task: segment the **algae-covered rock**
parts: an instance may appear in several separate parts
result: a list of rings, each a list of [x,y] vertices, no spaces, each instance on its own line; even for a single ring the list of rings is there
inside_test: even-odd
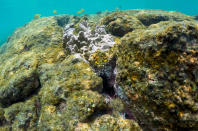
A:
[[[61,99],[66,100],[69,95],[74,92],[80,90],[94,90],[99,92],[101,91],[103,86],[102,83],[102,79],[95,74],[92,70],[90,66],[82,58],[75,56],[70,56],[65,60],[59,63],[53,64],[44,64],[39,68],[40,76],[40,80],[42,87],[42,88],[39,93],[41,100],[42,104],[58,104]]]
[[[5,107],[10,105],[15,102],[23,100],[30,96],[35,91],[40,87],[39,77],[37,73],[37,68],[43,61],[44,63],[46,58],[43,54],[48,51],[49,48],[55,49],[61,46],[60,44],[62,40],[62,28],[57,24],[57,20],[52,17],[48,18],[43,18],[34,20],[22,27],[16,30],[6,43],[5,43],[1,49],[0,60],[1,63],[5,63],[0,65],[0,87],[1,85],[0,92],[0,102],[1,106]],[[47,58],[51,57],[49,55]]]
[[[68,56],[66,60],[56,64],[43,64],[40,69],[40,77],[42,88],[39,92],[41,103],[41,113],[38,125],[39,130],[47,129],[51,130],[55,129],[60,130],[74,130],[82,127],[77,127],[82,123],[90,125],[93,119],[99,115],[105,114],[111,111],[114,106],[117,106],[114,101],[114,105],[108,105],[108,103],[104,96],[99,93],[102,91],[103,84],[102,86],[102,79],[95,74],[83,58],[74,56]],[[117,117],[112,117],[115,119]]]
[[[38,97],[32,97],[32,98],[28,100],[25,102],[20,102],[12,105],[7,108],[4,109],[4,115],[6,123],[9,124],[12,130],[33,130],[35,129],[37,125],[36,121],[38,120],[40,113],[39,99]]]
[[[92,121],[100,115],[107,114],[111,112],[111,110],[120,111],[119,109],[113,108],[115,106],[121,106],[114,103],[111,103],[115,105],[108,105],[106,98],[102,95],[100,93],[103,87],[102,83],[102,79],[95,74],[83,58],[78,57],[74,56],[70,56],[65,60],[56,64],[43,64],[40,69],[41,79],[40,77],[42,88],[39,93],[41,100],[41,111],[38,126],[40,130],[46,129],[53,130],[53,129],[60,130],[76,130],[83,127],[78,127],[82,123],[86,124],[84,125],[90,125]],[[116,116],[112,117],[117,121]],[[132,120],[128,120],[129,123]],[[90,126],[88,126],[90,130]]]
[[[34,20],[22,27],[17,29],[4,45],[1,48],[0,58],[1,63],[5,63],[0,65],[0,95],[0,104],[3,109],[5,113],[1,117],[1,123],[2,125],[1,130],[33,130],[37,127],[41,105],[39,100],[33,100],[39,91],[41,87],[40,82],[40,77],[38,73],[38,67],[44,63],[50,63],[55,62],[64,58],[64,53],[62,49],[62,41],[63,29],[58,23],[58,18],[60,22],[60,18],[51,17],[47,18],[48,17]],[[62,16],[62,19],[66,17],[68,16]]]
[[[4,45],[0,49],[0,64],[0,130],[6,131],[13,130],[32,130],[87,131],[114,131],[125,130],[130,131],[153,130],[198,130],[198,64],[198,27],[196,17],[187,16],[179,12],[156,10],[129,10],[125,11],[104,12],[92,15],[80,16],[61,15],[50,17],[44,17],[33,20],[22,27],[17,29]]]
[[[144,28],[144,25],[135,17],[124,12],[118,12],[120,11],[113,13],[105,17],[101,20],[101,24],[106,25],[107,30],[113,35],[121,37],[125,35],[127,33],[132,31],[136,29],[140,29]]]
[[[109,115],[104,115],[100,117],[99,117],[95,120],[91,126],[93,130],[103,131],[107,131],[122,130],[136,131],[140,131],[142,130],[136,122],[130,120],[122,119],[122,117],[118,118],[115,118]]]
[[[48,46],[53,46],[51,45],[57,46],[62,40],[62,28],[58,25],[57,20],[53,17],[44,17],[42,18],[41,18],[33,20],[27,24],[22,27],[18,28],[9,38],[5,44],[1,48],[1,53],[4,57],[8,58],[12,57],[13,54],[19,54],[23,52],[34,51],[32,50],[40,49],[44,49]]]
[[[0,66],[1,73],[1,77],[0,84],[1,85],[0,92],[0,102],[1,106],[6,106],[11,104],[19,100],[22,100],[27,97],[31,95],[33,91],[36,91],[39,87],[39,78],[36,72],[37,65],[38,63],[37,58],[34,53],[29,52],[31,53],[25,53],[22,58],[20,55],[16,55],[7,61],[5,61],[4,66]]]
[[[193,19],[193,17],[192,16],[188,16],[182,13],[176,11],[172,11],[156,10],[148,10],[150,9],[144,10],[140,9],[136,9],[134,10],[127,10],[128,14],[133,15],[139,20],[146,26],[150,26],[149,25],[158,23],[162,21],[185,21],[183,20],[192,21]]]
[[[183,21],[185,22],[161,22],[158,24],[150,26],[147,30],[138,30],[128,34],[122,38],[122,42],[118,47],[117,71],[118,69],[117,81],[128,97],[131,104],[130,107],[134,115],[141,123],[145,124],[145,129],[153,128],[162,129],[178,130],[191,129],[198,129],[197,113],[198,109],[198,89],[197,91],[198,83],[198,79],[197,75],[198,67],[197,55],[198,47],[198,26],[191,22]]]

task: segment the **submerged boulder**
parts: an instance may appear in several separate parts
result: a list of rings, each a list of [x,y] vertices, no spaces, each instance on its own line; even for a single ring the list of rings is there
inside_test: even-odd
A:
[[[0,85],[1,86],[0,91],[0,103],[2,107],[5,107],[10,105],[15,102],[23,100],[28,97],[32,95],[32,93],[40,88],[40,84],[39,77],[36,71],[37,65],[38,63],[37,56],[33,56],[36,54],[31,53],[30,53],[23,54],[23,57],[19,56],[21,55],[16,55],[7,61],[5,61],[4,65],[0,67],[1,72],[1,76]]]
[[[0,62],[2,63],[0,66],[0,87],[1,85],[0,92],[0,106],[4,107],[8,106],[16,102],[25,100],[27,97],[31,96],[34,92],[40,88],[40,82],[39,77],[37,71],[37,67],[46,59],[42,55],[50,48],[56,51],[59,44],[62,40],[61,41],[62,35],[62,30],[57,24],[57,20],[51,17],[52,18],[43,18],[32,21],[24,26],[16,30],[6,43],[1,47],[1,51],[0,56],[1,57]],[[43,52],[40,51],[43,50]]]
[[[129,10],[128,13],[135,16],[136,18],[142,22],[145,26],[149,26],[149,25],[158,23],[162,21],[184,21],[184,20],[188,21],[192,21],[193,19],[193,17],[192,16],[188,16],[182,13],[175,11],[171,11],[155,10],[144,9],[146,10],[139,9],[136,9],[134,10]]]
[[[16,30],[4,45],[0,49],[0,115],[0,130],[59,130],[78,131],[91,130],[89,131],[130,130],[138,131],[145,130],[198,130],[198,59],[198,26],[196,21],[192,17],[176,12],[145,10],[129,10],[125,11],[108,12],[78,17],[80,16],[61,15],[50,17],[45,17],[36,19]]]
[[[40,113],[40,111],[39,98],[36,96],[34,96],[24,102],[20,102],[13,104],[10,106],[4,109],[4,114],[3,125],[4,126],[0,127],[0,130],[6,130],[4,131],[11,130],[34,130],[37,126],[36,120],[37,121],[38,121]]]
[[[71,53],[66,51],[64,47],[70,44],[66,42],[64,46],[62,39],[63,37],[64,26],[73,23],[79,24],[80,18],[75,16],[61,15],[62,16],[47,17],[36,19],[16,30],[4,45],[0,48],[1,63],[5,62],[0,67],[1,74],[0,75],[0,107],[0,130],[64,130],[76,130],[82,128],[78,126],[82,123],[89,126],[89,130],[92,130],[92,122],[98,117],[107,114],[112,115],[112,109],[115,115],[111,117],[117,122],[114,130],[118,127],[119,123],[117,118],[122,117],[121,112],[123,110],[114,110],[114,101],[102,94],[103,86],[102,78],[95,73],[90,64],[83,53],[85,48],[76,47],[80,49]],[[90,55],[98,49],[107,50],[113,46],[114,40],[110,34],[107,34],[103,26],[98,26],[95,31],[88,27],[83,21],[80,29],[84,29],[79,36],[79,40],[72,42],[71,46],[77,45],[82,42],[87,43],[87,46],[93,47],[86,51]],[[123,119],[123,122],[131,122],[138,126],[138,125],[135,121]],[[130,129],[131,127],[124,126],[123,129]],[[73,37],[68,36],[69,40]],[[108,35],[109,39],[105,39]],[[100,43],[104,43],[101,47]]]
[[[126,33],[131,32],[136,29],[140,29],[144,28],[144,25],[135,17],[124,12],[118,12],[120,11],[113,13],[105,17],[101,20],[101,24],[105,25],[107,29],[112,35],[121,37],[125,35]]]
[[[63,61],[56,64],[43,64],[43,65],[39,67],[40,80],[42,87],[42,88],[39,93],[41,100],[42,104],[51,104],[55,105],[59,103],[63,100],[66,100],[68,96],[70,96],[73,92],[81,90],[91,90],[100,92],[101,91],[103,86],[102,83],[102,79],[95,74],[92,70],[90,66],[81,57],[77,56],[70,56],[70,57]]]
[[[198,89],[197,91],[198,83],[198,62],[197,58],[198,52],[198,25],[191,22],[183,21],[185,22],[162,22],[151,26],[145,30],[138,30],[128,34],[122,38],[121,43],[118,47],[117,57],[118,55],[117,64],[117,83],[124,91],[128,98],[129,103],[131,103],[130,108],[136,119],[144,125],[146,129],[169,129],[171,130],[198,129]]]

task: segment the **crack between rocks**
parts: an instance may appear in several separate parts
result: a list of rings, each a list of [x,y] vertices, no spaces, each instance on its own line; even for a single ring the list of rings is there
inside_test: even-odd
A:
[[[113,99],[120,98],[124,103],[126,105],[124,111],[122,112],[120,112],[122,116],[126,119],[134,120],[136,121],[134,116],[133,114],[128,107],[124,97],[120,95],[120,89],[119,91],[118,86],[116,82],[117,69],[116,68],[116,58],[114,57],[107,65],[107,67],[106,65],[107,70],[104,69],[98,76],[102,78],[103,82],[103,88],[101,93],[105,98],[106,96],[107,101],[111,102],[112,100]],[[103,112],[103,114],[110,114],[112,113],[114,109],[111,109],[108,111]],[[95,113],[97,113],[96,111]],[[108,70],[109,69],[111,70]],[[110,72],[107,72],[108,71]]]

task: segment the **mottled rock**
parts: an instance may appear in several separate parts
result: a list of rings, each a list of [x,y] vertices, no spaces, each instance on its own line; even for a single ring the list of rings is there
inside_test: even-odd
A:
[[[6,43],[1,47],[0,62],[5,64],[0,64],[0,87],[1,85],[0,92],[0,105],[4,107],[8,106],[16,102],[21,101],[32,95],[40,86],[40,82],[39,77],[37,72],[37,68],[40,64],[45,63],[46,58],[50,60],[49,58],[53,58],[52,53],[48,53],[49,48],[55,52],[62,49],[56,49],[61,47],[62,37],[62,28],[58,25],[57,20],[53,17],[48,18],[42,18],[34,20],[22,27],[16,30]],[[46,52],[49,55],[47,57]],[[55,60],[57,55],[55,55]]]
[[[62,130],[73,130],[83,127],[77,127],[83,123],[86,125],[90,125],[90,122],[99,116],[110,113],[112,109],[116,106],[116,102],[112,102],[110,106],[103,95],[99,94],[102,90],[103,86],[102,83],[102,79],[96,75],[88,64],[83,58],[75,56],[68,56],[67,59],[62,61],[56,64],[43,64],[39,69],[40,74],[40,79],[42,87],[39,92],[39,96],[41,101],[41,114],[39,120],[38,127],[40,130],[47,129],[51,130],[55,129]],[[117,122],[117,115],[111,118],[115,118]],[[115,108],[114,110],[120,112],[120,110]]]
[[[115,118],[109,115],[104,115],[100,117],[99,117],[95,120],[91,126],[93,130],[106,131],[122,130],[137,131],[142,131],[142,130],[136,122],[124,119],[121,118],[123,117],[117,118],[115,120]]]
[[[197,58],[198,52],[198,26],[191,22],[183,21],[185,22],[160,22],[159,24],[155,24],[144,30],[139,30],[129,33],[122,38],[122,42],[118,47],[117,57],[118,55],[117,64],[117,69],[118,71],[116,80],[118,85],[122,88],[128,97],[131,108],[134,115],[144,127],[146,130],[155,128],[160,129],[180,130],[189,129],[198,129],[197,117],[198,91],[197,89],[198,85],[198,76],[197,78],[198,64]]]
[[[90,66],[81,58],[74,56],[70,56],[65,60],[61,62],[54,64],[43,64],[43,65],[39,67],[40,80],[42,88],[39,93],[41,100],[42,104],[50,104],[55,105],[61,102],[61,100],[66,100],[69,95],[74,92],[80,90],[91,90],[100,92],[101,91],[103,86],[102,83],[102,79],[95,74],[92,70]]]
[[[5,44],[0,49],[0,62],[5,64],[0,64],[0,130],[72,130],[81,131],[88,130],[92,131],[99,130],[135,130],[139,131],[144,130],[198,130],[198,118],[198,61],[198,29],[197,22],[194,17],[187,16],[178,12],[174,12],[147,10],[130,10],[126,11],[120,11],[100,13],[96,15],[87,15],[82,17],[66,15],[39,18],[32,21],[15,31]]]
[[[193,19],[193,17],[192,16],[188,16],[182,13],[176,11],[172,11],[156,10],[148,10],[150,9],[144,10],[140,9],[136,9],[134,10],[127,10],[128,14],[133,15],[139,20],[146,26],[150,26],[149,25],[158,23],[162,21],[185,21],[183,20],[192,21]]]
[[[127,33],[132,31],[136,29],[140,29],[144,28],[144,25],[135,17],[124,12],[120,12],[118,11],[116,12],[111,14],[105,17],[101,20],[101,24],[106,25],[107,30],[112,34],[112,35],[121,37],[125,35]]]
[[[10,125],[10,128],[13,130],[34,130],[37,126],[37,125],[36,121],[38,120],[40,113],[40,108],[37,103],[39,102],[39,101],[38,97],[32,97],[32,98],[24,102],[20,102],[12,105],[7,108],[4,109],[4,115],[6,123],[5,125]]]
[[[39,88],[40,84],[39,82],[39,78],[36,72],[37,64],[38,64],[37,57],[32,53],[25,53],[22,58],[20,55],[11,56],[13,57],[7,61],[5,61],[4,66],[1,66],[0,68],[1,72],[1,76],[0,85],[1,86],[0,91],[0,105],[4,107],[9,105],[20,100],[22,100],[30,95]]]
[[[5,113],[1,117],[1,124],[2,126],[0,130],[34,130],[37,126],[39,118],[41,105],[39,98],[37,97],[40,87],[41,89],[40,81],[40,77],[38,73],[38,67],[44,63],[49,63],[56,62],[64,58],[64,53],[62,49],[62,42],[63,28],[58,25],[57,20],[53,17],[46,18],[48,17],[34,20],[22,27],[17,29],[4,45],[3,45],[0,50],[1,63],[5,63],[0,65],[0,95],[0,104],[2,108]]]

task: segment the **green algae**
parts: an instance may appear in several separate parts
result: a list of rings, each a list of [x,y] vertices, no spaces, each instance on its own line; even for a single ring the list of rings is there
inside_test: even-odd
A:
[[[197,41],[197,35],[198,30],[197,25],[193,24],[189,22],[182,23],[170,22],[160,22],[159,24],[149,28],[145,31],[146,30],[138,30],[128,34],[122,38],[122,42],[118,47],[118,61],[118,69],[119,75],[117,79],[124,90],[133,104],[134,102],[136,106],[136,102],[145,105],[140,107],[142,109],[138,109],[138,106],[131,107],[139,111],[142,110],[143,115],[146,119],[145,123],[148,123],[148,121],[153,121],[153,125],[156,127],[163,127],[172,129],[177,128],[182,128],[186,129],[187,127],[195,129],[197,128],[196,126],[197,122],[192,116],[194,112],[193,108],[195,103],[197,103],[196,97],[197,99],[196,91],[191,90],[193,87],[188,83],[193,83],[196,85],[198,84],[192,79],[195,79],[191,76],[196,69],[197,63],[194,59],[194,53],[190,53],[187,55],[186,53],[193,49],[196,53],[196,46],[191,47],[192,41]],[[182,119],[184,111],[189,113],[187,117],[194,119],[194,121],[190,121]],[[191,57],[192,60],[190,66],[188,64],[187,59]],[[188,108],[183,109],[185,101],[187,101]],[[138,116],[140,114],[136,113],[137,117],[142,121],[142,116]],[[183,39],[187,40],[184,43]],[[183,71],[182,68],[187,68]],[[180,61],[182,57],[183,61]],[[152,110],[149,113],[148,110]],[[150,114],[153,112],[155,114]],[[125,50],[121,50],[124,48]],[[186,100],[184,100],[184,96]],[[165,28],[162,30],[160,29]]]
[[[108,30],[112,35],[121,37],[125,35],[127,33],[132,31],[136,29],[140,29],[144,28],[144,26],[137,18],[127,14],[127,13],[117,11],[105,17],[101,20],[101,24],[106,25],[107,30]]]
[[[32,97],[32,98],[28,100],[25,102],[20,102],[12,105],[7,108],[4,109],[4,115],[6,123],[10,123],[8,124],[11,125],[11,129],[14,130],[31,130],[35,129],[37,125],[36,121],[38,120],[39,116],[39,110],[40,110],[36,103],[37,103],[38,99],[38,97]]]
[[[198,81],[197,70],[198,65],[197,60],[197,52],[198,27],[192,17],[176,12],[172,12],[145,10],[131,10],[127,11],[106,12],[99,15],[89,15],[85,17],[79,17],[66,15],[62,15],[37,19],[16,30],[7,42],[1,47],[0,51],[1,63],[5,62],[5,64],[0,66],[0,95],[0,130],[70,130],[80,131],[89,130],[107,131],[112,130],[137,130],[137,131],[154,129],[161,130],[194,130],[198,129],[197,124],[198,99],[197,90]],[[88,21],[93,32],[97,25],[105,25],[107,31],[114,35],[116,44],[110,49],[106,51],[98,50],[85,58],[68,53],[63,46],[62,35],[63,37],[63,27],[67,24],[74,23],[76,34],[80,31],[79,23],[84,20]],[[116,80],[112,83],[121,90],[115,90],[118,95],[117,98],[109,98],[108,94],[101,93],[105,86],[100,74],[111,74],[116,67]],[[123,114],[129,112],[133,114],[136,121],[126,118]]]
[[[40,78],[41,83],[43,86],[39,94],[41,96],[41,100],[43,104],[57,104],[60,99],[64,99],[74,91],[85,89],[86,90],[90,90],[88,89],[100,91],[102,88],[102,82],[101,78],[97,77],[91,70],[92,70],[89,66],[88,64],[87,64],[81,59],[71,56],[66,59],[67,60],[62,61],[62,63],[54,64],[44,64],[42,65],[40,70],[40,74],[42,74]],[[55,71],[57,72],[55,74],[54,70]]]

